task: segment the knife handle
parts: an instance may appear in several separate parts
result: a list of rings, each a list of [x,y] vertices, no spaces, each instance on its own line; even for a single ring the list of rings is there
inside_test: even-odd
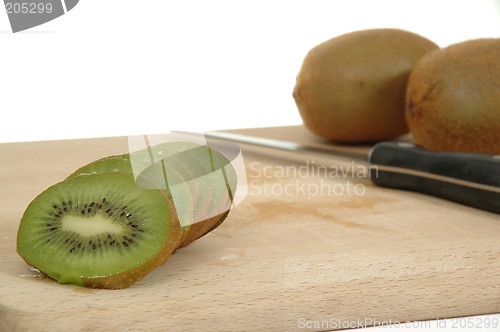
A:
[[[500,156],[482,154],[443,152],[430,151],[405,142],[383,142],[375,145],[372,149],[369,156],[370,167],[370,178],[376,185],[393,188],[414,191],[438,197],[491,212],[500,213]]]

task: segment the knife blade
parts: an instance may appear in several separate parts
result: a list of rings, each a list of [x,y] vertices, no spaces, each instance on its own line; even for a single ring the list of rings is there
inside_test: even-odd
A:
[[[490,155],[470,153],[440,152],[429,151],[408,142],[381,142],[376,144],[366,153],[354,152],[339,148],[331,147],[326,148],[292,142],[233,133],[212,131],[204,133],[205,138],[232,142],[251,148],[258,148],[258,152],[268,154],[276,157],[279,150],[282,157],[300,161],[309,158],[320,164],[350,161],[366,166],[373,184],[384,187],[412,191],[433,196],[480,209],[500,214],[500,155]]]

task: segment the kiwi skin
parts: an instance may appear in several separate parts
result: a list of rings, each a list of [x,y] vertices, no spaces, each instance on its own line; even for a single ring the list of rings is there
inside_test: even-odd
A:
[[[451,45],[442,49],[433,51],[422,57],[412,70],[409,80],[406,95],[406,119],[415,143],[427,149],[438,151],[467,152],[493,154],[500,154],[500,39],[488,38],[471,40]]]
[[[177,249],[181,248],[188,245],[198,239],[204,236],[214,230],[223,223],[223,221],[228,217],[229,211],[225,212],[194,224],[190,225],[188,231],[183,233],[179,242],[176,248]]]
[[[318,136],[331,141],[349,143],[370,142],[391,139],[407,133],[408,129],[404,116],[406,86],[412,66],[426,53],[439,47],[435,43],[417,34],[397,29],[373,29],[352,32],[332,38],[312,48],[303,60],[293,91],[293,97],[306,128]]]
[[[130,154],[122,154],[120,155],[108,156],[85,165],[70,174],[67,178],[88,174],[96,174],[112,172],[122,172],[130,174],[132,177],[132,170],[130,158]],[[178,249],[188,245],[198,239],[204,236],[215,229],[220,226],[227,217],[229,213],[229,210],[219,214],[187,226],[181,227],[180,237],[176,249]],[[219,158],[225,158],[216,151],[211,149],[211,153]],[[172,199],[168,193],[164,193],[170,204],[172,204]],[[227,191],[231,192],[231,185],[226,183]],[[171,150],[170,146],[165,148]],[[173,143],[165,143],[170,145]]]

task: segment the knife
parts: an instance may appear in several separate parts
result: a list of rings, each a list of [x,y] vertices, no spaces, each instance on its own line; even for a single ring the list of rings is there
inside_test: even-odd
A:
[[[261,153],[265,150],[271,155],[276,156],[278,151],[284,152],[285,157],[303,161],[306,156],[317,162],[322,164],[334,162],[337,160],[350,161],[367,167],[372,182],[379,186],[412,191],[437,197],[465,205],[500,214],[500,155],[491,155],[470,153],[436,152],[427,150],[408,142],[389,141],[375,144],[368,153],[353,152],[333,147],[324,148],[292,142],[224,132],[204,132],[206,139],[212,139],[232,142],[250,147],[258,148]]]

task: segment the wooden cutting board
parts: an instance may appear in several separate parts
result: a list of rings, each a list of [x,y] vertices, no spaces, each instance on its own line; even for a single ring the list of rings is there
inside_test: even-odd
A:
[[[0,144],[0,262],[0,331],[66,331],[129,330],[159,331],[172,330],[262,331],[311,329],[323,330],[383,323],[456,317],[500,312],[500,216],[428,196],[373,186],[367,178],[357,178],[307,169],[303,165],[244,152],[248,184],[248,197],[231,212],[224,224],[212,233],[174,254],[167,263],[130,288],[122,290],[94,290],[58,284],[31,271],[15,251],[17,228],[24,209],[34,197],[47,187],[63,179],[81,165],[107,155],[127,152],[127,138],[113,138]],[[326,144],[313,138],[301,126],[244,130],[238,132],[276,138],[291,138],[312,144]],[[369,147],[358,146],[344,148],[365,151]]]

